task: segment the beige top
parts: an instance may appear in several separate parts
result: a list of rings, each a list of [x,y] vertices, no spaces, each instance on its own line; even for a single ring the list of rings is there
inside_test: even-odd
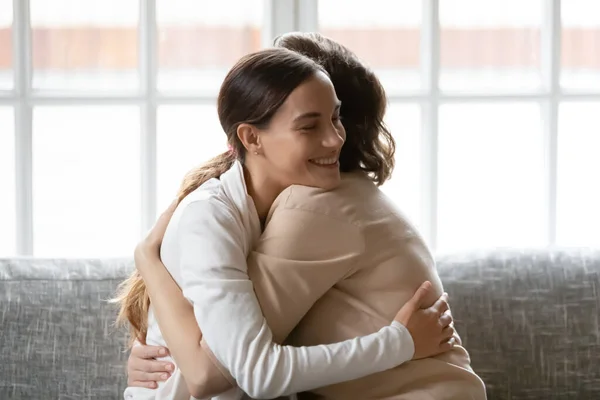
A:
[[[332,343],[375,332],[390,323],[399,309],[413,294],[423,281],[430,280],[436,290],[430,300],[432,304],[443,291],[432,256],[423,240],[403,215],[379,189],[361,173],[345,175],[339,188],[330,192],[294,185],[283,192],[272,207],[263,235],[248,260],[249,273],[262,309],[276,341],[299,346]],[[461,346],[456,346],[453,350],[437,357],[408,362],[398,367],[360,379],[319,389],[311,392],[328,399],[393,399],[478,400],[486,398],[484,383],[471,369],[468,352]],[[300,398],[313,396],[304,393]]]

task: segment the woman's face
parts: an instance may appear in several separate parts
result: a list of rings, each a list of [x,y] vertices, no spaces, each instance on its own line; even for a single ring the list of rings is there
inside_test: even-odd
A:
[[[272,118],[268,128],[258,132],[261,145],[261,155],[270,180],[272,180],[283,189],[293,184],[317,187],[329,190],[340,184],[339,155],[345,139],[345,131],[340,119],[340,103],[331,82],[326,74],[319,72],[297,87],[288,97]]]

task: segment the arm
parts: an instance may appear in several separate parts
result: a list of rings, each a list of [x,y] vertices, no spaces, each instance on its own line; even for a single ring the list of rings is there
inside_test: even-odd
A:
[[[136,265],[144,265],[142,275],[151,299],[151,303],[162,334],[174,360],[182,374],[189,393],[196,398],[212,397],[226,391],[234,386],[219,370],[201,346],[202,334],[194,316],[194,310],[189,301],[185,299],[179,287],[162,263],[158,257],[148,257],[139,253],[136,257]]]
[[[302,391],[364,376],[396,366],[412,358],[414,350],[412,339],[405,327],[398,323],[385,327],[377,333],[331,345],[296,348],[274,344],[272,334],[263,316],[246,271],[246,260],[242,249],[242,238],[233,216],[221,205],[208,202],[196,202],[187,206],[179,225],[178,239],[180,250],[183,295],[194,304],[194,313],[199,326],[203,327],[204,338],[217,359],[232,375],[243,390],[253,397],[273,397]],[[181,343],[175,342],[169,345],[172,355],[180,354],[184,357],[192,357],[188,349],[174,349]],[[183,376],[198,372],[182,370],[186,362],[180,359]],[[161,324],[161,328],[178,330],[177,326]]]

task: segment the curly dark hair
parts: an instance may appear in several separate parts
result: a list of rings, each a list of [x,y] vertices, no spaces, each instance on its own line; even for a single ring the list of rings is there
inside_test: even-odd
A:
[[[342,103],[341,112],[342,121],[346,131],[347,137],[340,156],[341,172],[364,170],[376,184],[380,185],[390,178],[394,166],[395,144],[393,137],[383,121],[387,105],[386,93],[381,83],[372,70],[363,63],[354,53],[344,46],[318,33],[293,32],[277,37],[273,46],[286,48],[304,55],[320,64],[328,73],[335,88],[338,97]]]

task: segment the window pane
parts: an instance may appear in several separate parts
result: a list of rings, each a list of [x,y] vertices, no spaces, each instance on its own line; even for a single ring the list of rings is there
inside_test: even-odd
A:
[[[449,250],[482,247],[517,246],[532,246],[545,245],[544,227],[544,173],[543,140],[539,107],[535,104],[517,104],[479,105],[456,104],[443,106],[440,112],[439,159],[439,215],[439,249]]]
[[[16,254],[15,195],[15,153],[14,120],[13,109],[9,107],[0,107],[0,187],[2,194],[0,197],[0,257],[12,256]]]
[[[392,198],[404,214],[419,228],[421,221],[420,181],[421,165],[421,111],[419,105],[392,103],[388,108],[385,121],[396,141],[396,147],[395,168],[391,179],[382,186],[382,190]]]
[[[562,52],[561,56],[562,66],[561,85],[567,89],[588,90],[600,89],[600,3],[595,0],[570,0],[562,2],[561,7],[563,29],[562,34]]]
[[[542,1],[532,1],[510,0],[497,1],[493,0],[445,0],[440,2],[441,44],[441,69],[440,86],[443,90],[473,92],[494,90],[499,91],[535,89],[541,87],[540,60],[540,34]]]
[[[227,150],[227,140],[219,122],[216,107],[212,105],[192,105],[190,106],[163,106],[158,109],[157,124],[158,203],[159,211],[167,207],[177,193],[184,176],[190,169]]]
[[[349,48],[374,69],[389,94],[400,92],[420,90],[421,86],[419,67],[420,63],[420,41],[421,5],[419,1],[403,0],[371,0],[367,8],[363,1],[335,0],[318,0],[319,29],[322,34],[341,43]]]
[[[57,107],[41,107],[34,109],[33,128],[33,190],[34,252],[36,256],[55,257],[76,257],[130,256],[139,237],[140,221],[140,162],[139,149],[140,143],[139,110],[135,107],[83,107]]]
[[[558,160],[557,232],[557,243],[561,245],[584,246],[600,246],[600,159],[598,155],[600,148],[600,103],[567,103],[561,105],[559,115]]]
[[[243,55],[258,50],[262,47],[261,30],[264,12],[263,0],[222,0],[217,2],[206,0],[157,0],[158,40],[158,85],[160,90],[191,91],[216,94],[229,68]]]
[[[128,91],[137,89],[139,84],[137,75],[138,55],[138,36],[137,29],[139,10],[138,0],[52,0],[31,0],[33,76],[33,87],[37,89],[76,91],[88,90],[99,91],[119,90]]]
[[[11,89],[14,87],[12,67],[12,33],[11,33],[13,13],[12,6],[12,0],[0,0],[0,90]]]

